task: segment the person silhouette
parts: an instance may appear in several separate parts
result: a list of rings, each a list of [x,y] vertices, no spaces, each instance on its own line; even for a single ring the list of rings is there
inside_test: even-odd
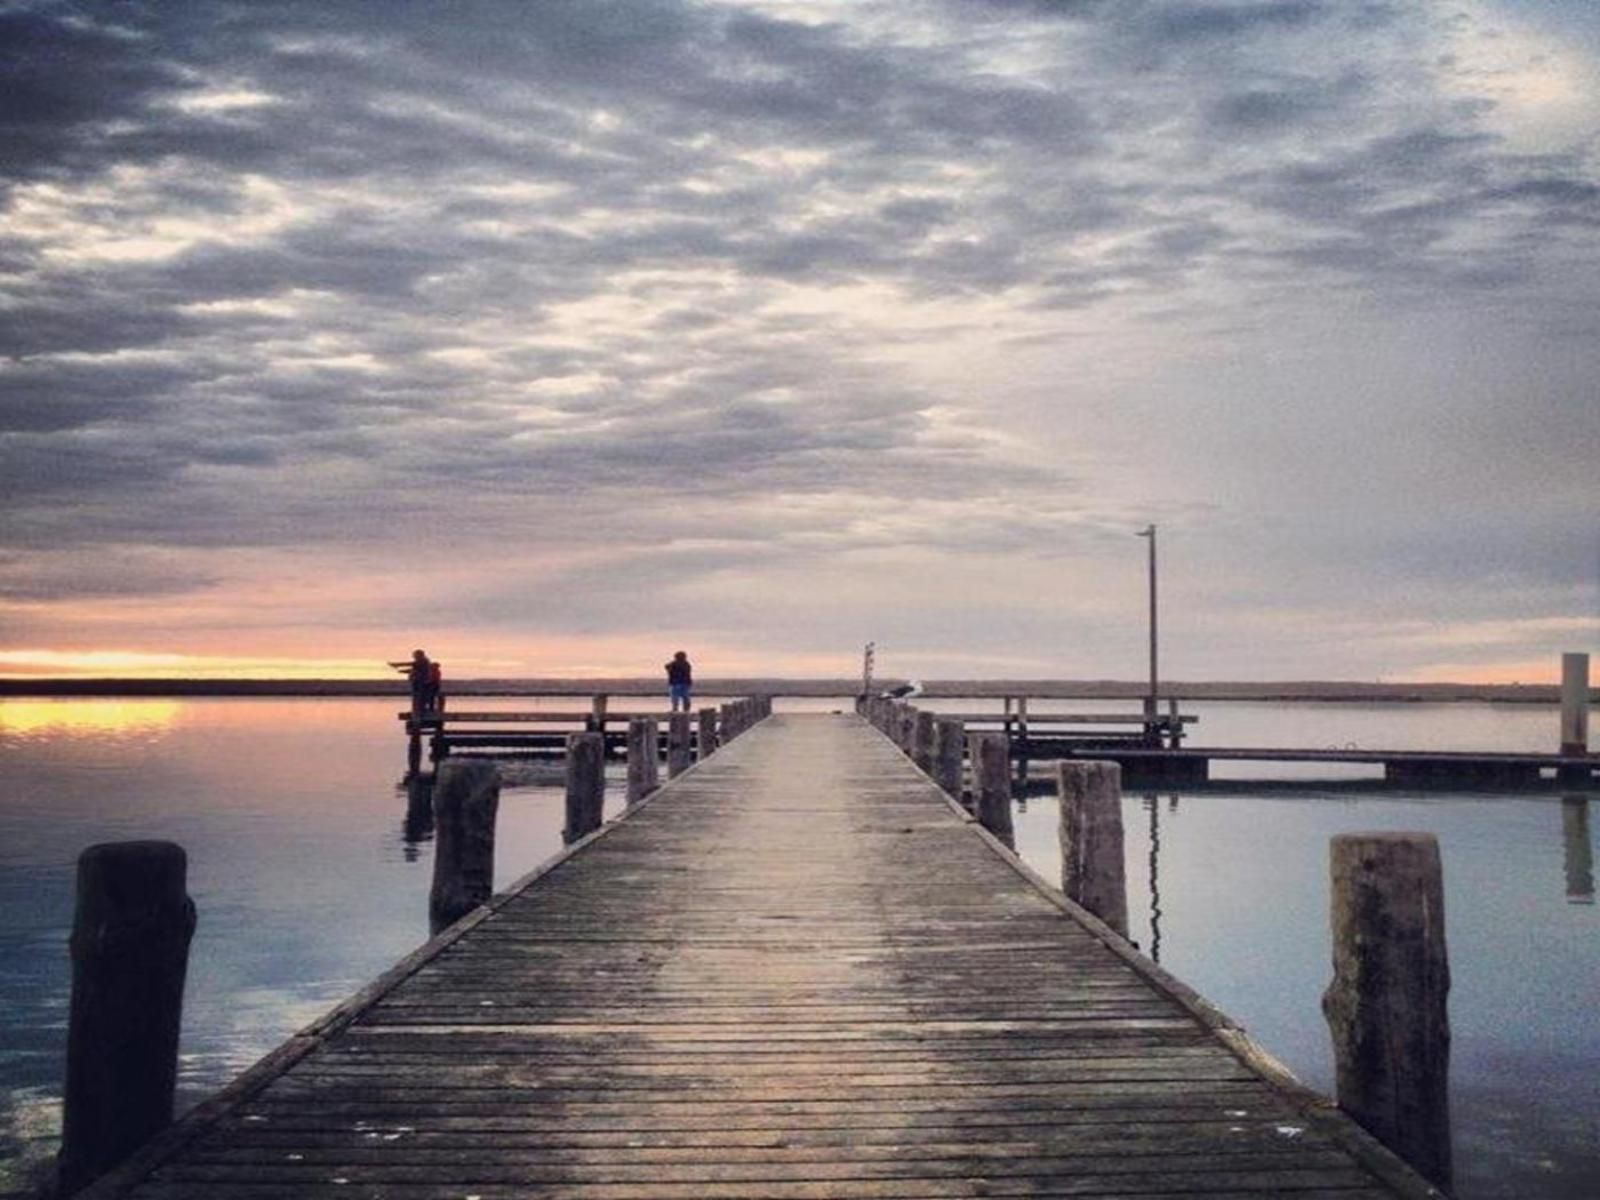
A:
[[[671,708],[673,712],[681,711],[689,712],[691,703],[692,675],[691,664],[685,652],[679,649],[675,654],[672,660],[665,664]]]

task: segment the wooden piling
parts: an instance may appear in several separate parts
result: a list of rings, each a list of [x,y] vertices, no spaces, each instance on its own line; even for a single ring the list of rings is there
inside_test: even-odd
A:
[[[913,715],[912,732],[911,757],[920,770],[930,775],[933,771],[935,717],[932,712],[925,710],[917,710]]]
[[[1332,1034],[1339,1106],[1432,1181],[1447,1188],[1452,1174],[1448,1094],[1449,1028],[1447,1005],[1450,978],[1445,938],[1442,875],[1437,839],[1428,834],[1383,832],[1338,835],[1331,840],[1333,979],[1323,997],[1323,1009]]]
[[[1116,763],[1096,761],[1064,761],[1057,763],[1057,779],[1060,804],[1059,837],[1062,859],[1062,890],[1067,897],[1082,905],[1126,939],[1128,930],[1123,828],[1121,810],[1121,769]]]
[[[908,757],[912,754],[915,736],[916,708],[908,703],[902,702],[897,705],[896,724],[896,743]]]
[[[669,719],[667,761],[669,779],[675,777],[687,770],[692,762],[691,746],[692,720],[691,714],[687,710],[671,712]]]
[[[657,790],[661,783],[661,737],[659,721],[653,717],[645,718],[646,726],[646,753],[644,757],[644,768],[647,785],[647,793]]]
[[[735,739],[738,733],[735,707],[731,702],[720,705],[719,728],[720,732],[719,739],[720,744],[725,745]]]
[[[604,733],[607,719],[609,698],[607,694],[597,694],[592,698],[591,707],[591,714],[586,724],[588,731]]]
[[[698,713],[698,731],[697,754],[698,760],[703,761],[716,751],[718,743],[718,711],[712,707],[702,707]]]
[[[655,720],[636,716],[628,721],[626,752],[627,760],[627,779],[626,802],[630,805],[637,803],[656,788],[655,762],[657,753]]]
[[[933,775],[935,780],[944,791],[959,803],[963,800],[963,758],[965,742],[964,723],[957,719],[944,717],[937,717],[934,728]]]
[[[485,760],[456,758],[441,765],[437,773],[432,798],[435,827],[434,866],[429,908],[431,931],[437,934],[492,896],[495,835],[500,781],[494,764]]]
[[[982,733],[968,736],[968,753],[972,768],[973,811],[982,825],[1008,845],[1012,845],[1014,837],[1012,821],[1009,740],[1004,733]]]
[[[1589,656],[1585,653],[1565,653],[1562,657],[1561,715],[1560,752],[1565,755],[1587,754],[1589,703]]]
[[[187,955],[195,924],[195,909],[186,892],[186,854],[180,846],[160,840],[91,845],[78,857],[75,916],[70,941],[72,977],[67,1044],[62,1146],[58,1160],[59,1195],[70,1195],[112,1167],[171,1122]]]
[[[603,820],[604,794],[604,739],[601,733],[584,732],[568,734],[566,745],[566,814],[563,841],[569,845],[599,828]],[[651,753],[648,761],[654,766],[655,723],[649,720]]]

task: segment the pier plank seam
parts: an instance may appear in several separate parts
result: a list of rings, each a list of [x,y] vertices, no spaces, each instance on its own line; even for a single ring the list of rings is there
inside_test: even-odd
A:
[[[541,1195],[607,1200],[653,1197],[904,1197],[1152,1193],[1363,1197],[1436,1194],[1348,1137],[1338,1116],[1301,1125],[1305,1111],[1220,1032],[1235,1027],[1164,973],[1138,971],[1142,958],[1032,874],[880,738],[853,718],[783,718],[695,767],[462,920],[290,1043],[219,1101],[207,1122],[94,1191],[154,1197]],[[843,744],[849,763],[786,790],[769,779],[783,738]],[[756,860],[715,861],[712,844]],[[1149,996],[1129,1000],[1127,980],[1144,980]]]

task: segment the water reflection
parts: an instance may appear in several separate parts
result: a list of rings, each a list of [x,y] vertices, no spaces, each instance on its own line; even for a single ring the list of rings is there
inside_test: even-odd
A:
[[[432,839],[434,825],[432,799],[434,775],[418,773],[406,777],[402,782],[407,798],[407,805],[402,827],[403,854],[405,862],[417,862],[420,856],[422,843]]]
[[[1592,843],[1589,824],[1588,798],[1581,794],[1569,794],[1563,798],[1562,809],[1565,877],[1567,902],[1573,904],[1594,904],[1595,898]]]
[[[0,702],[0,732],[25,736],[40,734],[63,735],[116,735],[151,732],[170,726],[177,718],[182,707],[181,701],[149,699],[91,699],[87,700],[57,699],[32,700],[8,699]]]
[[[1148,884],[1150,899],[1150,957],[1158,964],[1161,960],[1161,905],[1159,883],[1160,819],[1159,796],[1151,793],[1145,797],[1145,805],[1149,818]],[[1178,799],[1174,795],[1171,799],[1174,810]]]

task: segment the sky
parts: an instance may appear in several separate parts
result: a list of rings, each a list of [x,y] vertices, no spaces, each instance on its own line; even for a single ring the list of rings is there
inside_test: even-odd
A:
[[[920,678],[1141,678],[1146,670],[1146,524],[1158,526],[1162,675],[1176,679],[1551,680],[1563,651],[1600,650],[1600,12],[1589,0],[543,0],[539,3],[22,3],[0,6],[0,674],[376,675],[420,645],[458,676],[652,674],[681,647],[705,674],[852,675],[872,639],[881,673]]]

